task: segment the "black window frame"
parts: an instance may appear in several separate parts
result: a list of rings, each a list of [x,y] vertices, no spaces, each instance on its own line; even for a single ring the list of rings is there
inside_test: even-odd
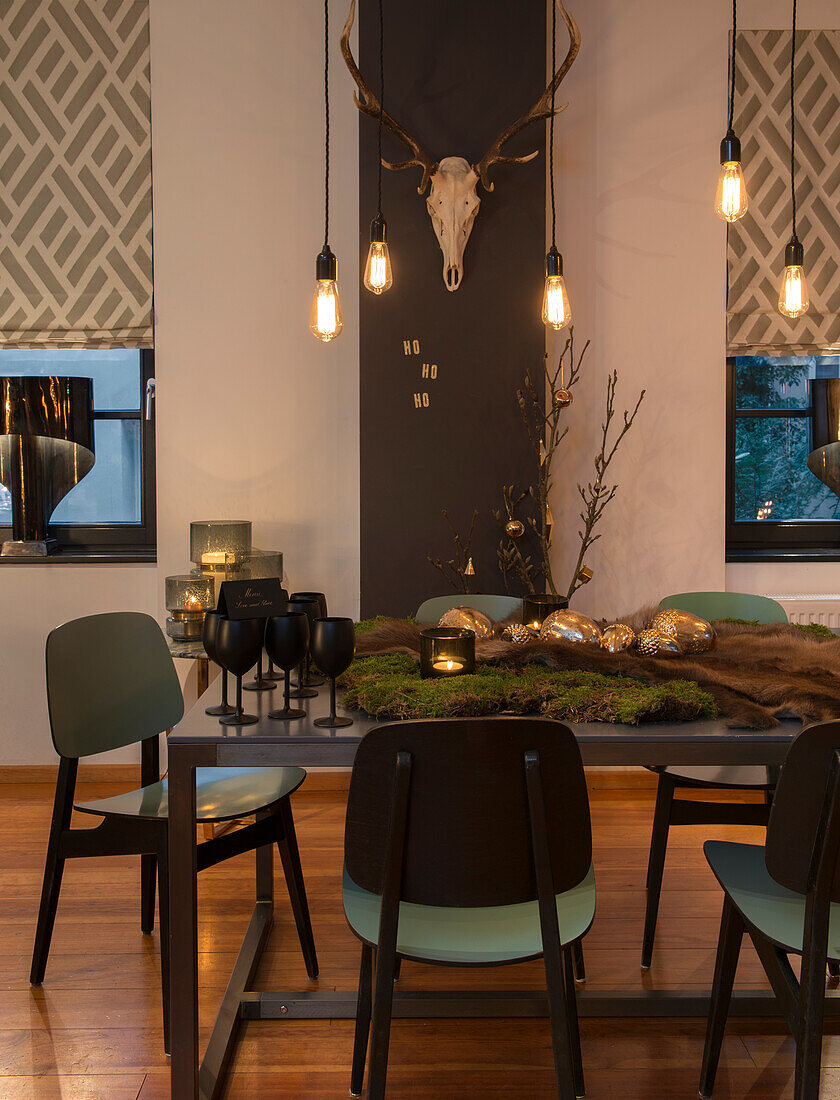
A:
[[[139,524],[58,524],[49,526],[49,534],[57,540],[58,552],[43,558],[0,558],[0,564],[36,564],[54,562],[102,562],[106,561],[129,562],[156,562],[156,494],[155,401],[152,402],[150,419],[145,419],[145,398],[148,381],[154,377],[154,350],[140,348],[140,407],[136,410],[96,410],[93,420],[137,420],[140,428],[141,480],[141,520]],[[0,541],[12,539],[12,527],[0,525]]]
[[[805,418],[811,420],[811,406],[801,409],[736,409],[736,356],[727,356],[726,364],[726,562],[760,561],[840,561],[840,520],[786,520],[736,521],[734,517],[735,420],[745,418]]]

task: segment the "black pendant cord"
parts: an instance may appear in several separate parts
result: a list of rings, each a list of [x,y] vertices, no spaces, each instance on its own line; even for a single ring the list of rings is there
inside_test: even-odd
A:
[[[554,137],[556,80],[552,86],[549,144],[549,171],[551,196],[552,250],[556,251],[556,216],[554,174]],[[551,0],[552,6],[552,73],[556,73],[556,19],[557,5],[556,0]]]
[[[794,105],[795,81],[796,26],[797,0],[793,0],[792,11],[792,34],[790,80],[790,118],[791,132],[790,165],[792,213],[792,241],[798,241],[796,226],[795,164],[795,109]]]
[[[378,211],[377,218],[382,221],[382,130],[384,103],[384,33],[383,0],[379,0],[379,107],[378,130]]]
[[[728,132],[732,132],[733,128],[735,87],[736,71],[736,47],[737,25],[737,0],[733,0],[732,42],[731,46],[730,69],[730,86],[728,120]]]
[[[329,0],[324,0],[324,87],[325,109],[325,230],[323,252],[327,252],[329,248],[328,242],[329,226],[329,185],[330,163],[330,121],[329,98]]]

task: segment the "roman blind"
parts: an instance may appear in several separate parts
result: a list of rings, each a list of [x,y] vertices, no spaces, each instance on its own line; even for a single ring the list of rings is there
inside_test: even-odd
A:
[[[148,0],[0,0],[0,347],[152,347],[152,227]]]
[[[806,352],[840,349],[840,31],[797,31],[796,98],[796,162],[797,230],[805,251],[805,270],[811,301],[809,312],[795,320],[783,316],[776,307],[784,265],[784,248],[791,235],[789,78],[791,31],[740,31],[737,38],[738,82],[736,89],[735,131],[741,136],[744,173],[749,196],[748,214],[728,227],[728,345],[731,354],[748,354],[783,349]]]

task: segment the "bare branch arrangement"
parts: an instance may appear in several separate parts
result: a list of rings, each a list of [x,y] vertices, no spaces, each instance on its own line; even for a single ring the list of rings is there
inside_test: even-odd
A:
[[[642,389],[632,413],[625,409],[623,416],[624,422],[611,447],[609,441],[610,428],[615,415],[615,398],[618,372],[614,370],[607,380],[606,416],[602,425],[601,447],[594,460],[595,480],[584,487],[578,484],[578,491],[584,504],[580,516],[584,528],[578,532],[581,542],[580,550],[567,593],[568,598],[592,577],[592,573],[585,564],[585,555],[600,535],[593,532],[605,509],[615,496],[618,488],[617,483],[609,486],[605,483],[606,472],[621,442],[635,420],[646,391]]]
[[[552,485],[552,463],[557,448],[568,433],[568,425],[563,425],[564,415],[571,403],[573,389],[579,379],[582,362],[590,344],[589,340],[575,359],[574,330],[572,326],[555,370],[549,368],[546,356],[543,362],[543,378],[535,379],[529,369],[522,388],[517,390],[516,397],[531,446],[537,458],[539,472],[537,486],[530,486],[529,493],[537,505],[538,517],[528,519],[538,538],[541,558],[540,572],[551,595],[557,595],[550,559],[551,536],[553,523],[549,505],[549,496]],[[546,386],[550,392],[549,407],[546,413]]]
[[[506,594],[510,594],[510,585],[511,577],[518,577],[529,594],[535,592],[535,583],[541,573],[533,563],[530,554],[523,554],[519,540],[526,529],[524,522],[517,517],[516,512],[518,508],[530,495],[528,490],[514,496],[514,485],[503,486],[503,495],[504,509],[492,509],[492,515],[503,532],[497,551],[497,556]]]
[[[455,553],[453,558],[445,561],[438,557],[434,558],[427,556],[428,563],[439,571],[453,589],[469,595],[471,581],[474,574],[470,550],[475,526],[478,516],[478,509],[474,510],[468,534],[464,541],[454,526],[447,510],[443,508],[442,513],[450,528],[452,535]]]

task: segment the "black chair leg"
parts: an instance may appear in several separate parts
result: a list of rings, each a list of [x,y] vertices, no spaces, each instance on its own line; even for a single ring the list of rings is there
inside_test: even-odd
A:
[[[674,782],[669,776],[661,774],[659,778],[653,824],[647,878],[647,898],[641,962],[642,969],[648,969],[651,964],[667,845],[674,791]]]
[[[141,855],[141,929],[143,934],[148,935],[152,933],[154,929],[155,895],[156,878],[157,872],[156,859],[155,855]]]
[[[289,799],[285,798],[280,804],[278,812],[278,819],[280,826],[277,842],[301,947],[308,976],[311,980],[317,979],[319,972],[314,937],[312,928],[293,817]]]
[[[371,1017],[373,952],[368,944],[363,944],[362,948],[358,991],[353,1055],[350,1090],[351,1096],[358,1097],[362,1096],[367,1048],[369,1037]]]
[[[827,966],[829,974],[831,978],[840,978],[840,962],[832,960],[829,960]]]
[[[61,855],[62,835],[70,826],[78,763],[78,759],[62,757],[60,761],[45,866],[30,976],[31,984],[40,985],[44,978],[59,898],[65,860]]]
[[[825,954],[814,950],[808,953],[807,948],[802,964],[799,1005],[797,1016],[798,1033],[796,1037],[796,1059],[794,1089],[794,1100],[818,1100],[820,1091],[821,1057],[825,995],[825,984],[824,977],[826,966]]]
[[[727,895],[724,901],[707,1025],[699,1091],[702,1097],[711,1097],[718,1065],[744,929],[743,921]]]
[[[56,850],[57,846],[51,838],[47,855],[30,975],[30,984],[41,985],[44,979],[59,898],[65,860],[59,857]]]
[[[166,1054],[171,1054],[170,1029],[170,961],[168,852],[165,840],[157,864],[159,883],[159,914],[160,948],[164,1049]]]
[[[388,954],[379,948],[377,952],[375,989],[372,1015],[370,1064],[368,1086],[368,1100],[384,1100],[386,1082],[393,996],[394,973],[396,964],[396,954]]]
[[[571,1039],[571,1027],[567,1006],[568,988],[563,976],[563,952],[558,941],[556,946],[544,941],[544,962],[555,1067],[558,1100],[573,1100],[576,1095],[574,1057]]]
[[[396,982],[400,980],[401,972],[401,967],[402,959],[398,956],[395,963],[394,972],[394,981]]]
[[[566,1001],[569,1037],[571,1053],[575,1096],[580,1098],[585,1096],[585,1090],[575,986],[575,977],[577,950],[581,947],[581,941],[577,941],[572,946],[564,948],[564,961]]]
[[[578,939],[571,947],[573,965],[574,979],[583,984],[586,980],[586,975],[582,941]]]

